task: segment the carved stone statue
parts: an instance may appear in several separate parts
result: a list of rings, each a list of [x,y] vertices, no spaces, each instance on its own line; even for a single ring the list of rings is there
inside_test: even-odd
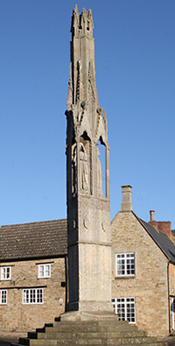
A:
[[[71,103],[72,105],[72,82],[71,78],[69,78],[68,85],[68,89],[67,100],[67,104],[69,110]]]
[[[81,142],[80,144],[80,180],[81,186],[80,186],[83,190],[87,190],[88,188],[88,157],[84,146]]]
[[[72,148],[72,192],[73,194],[77,192],[77,154],[76,150],[77,152],[77,147],[75,143],[74,146]]]
[[[98,182],[98,186],[101,191],[102,191],[102,173],[101,164],[100,157],[99,159],[100,153],[98,147],[97,148],[97,170]]]

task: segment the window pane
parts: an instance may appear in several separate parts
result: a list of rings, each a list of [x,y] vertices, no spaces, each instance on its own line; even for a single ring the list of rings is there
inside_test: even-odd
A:
[[[122,260],[118,260],[117,263],[117,275],[124,275],[125,273],[125,262],[122,258]]]
[[[39,268],[39,276],[42,277],[44,276],[44,265],[40,265]]]
[[[121,321],[125,320],[125,308],[124,304],[118,304],[117,307],[117,312],[119,321]]]
[[[23,292],[23,304],[30,304],[43,303],[43,290],[42,288],[40,289],[24,289]]]
[[[40,301],[39,292],[39,288],[37,291],[37,303],[41,302]]]
[[[9,267],[5,268],[7,269],[6,278],[10,278],[10,268]]]
[[[39,265],[39,276],[40,278],[49,277],[51,276],[51,265],[49,264],[41,264],[43,265]]]
[[[50,265],[46,265],[45,268],[45,275],[49,277],[50,275]]]
[[[37,295],[37,299],[38,303],[42,303],[43,301],[43,294],[42,296],[43,290],[42,289],[38,289]]]
[[[30,290],[30,303],[35,303],[35,289],[31,289],[33,290]]]
[[[9,279],[10,279],[11,273],[11,267],[1,267],[1,278],[2,280]]]
[[[26,303],[26,292],[27,291],[23,290],[23,303]]]
[[[116,274],[117,276],[128,275],[135,275],[135,258],[134,253],[130,254],[131,253],[128,253],[124,254],[116,254]]]
[[[1,304],[6,304],[7,302],[7,291],[6,290],[2,290],[1,293]]]
[[[26,290],[26,303],[29,303],[29,290]]]
[[[112,306],[115,306],[115,311],[118,315],[119,322],[120,321],[127,321],[130,323],[135,323],[135,299],[133,298],[115,298],[117,299],[113,299],[113,305],[115,300],[115,305]]]
[[[1,278],[4,279],[5,279],[5,268],[1,268]]]

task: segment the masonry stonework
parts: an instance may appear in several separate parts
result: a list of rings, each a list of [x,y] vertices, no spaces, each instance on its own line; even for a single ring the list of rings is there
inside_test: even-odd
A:
[[[44,322],[49,323],[53,323],[55,317],[58,316],[65,311],[65,304],[66,296],[65,287],[62,287],[62,283],[65,282],[65,258],[54,258],[47,260],[40,260],[20,261],[4,263],[1,263],[1,266],[11,266],[11,280],[1,280],[1,289],[8,289],[7,304],[0,305],[0,330],[11,331],[20,331],[35,330],[36,326],[42,328]],[[44,299],[42,304],[23,304],[23,289],[30,289],[33,288],[43,288]],[[51,263],[51,277],[47,278],[38,278],[38,264]]]
[[[168,296],[167,273],[167,265],[168,261],[165,257],[160,249],[156,246],[154,242],[144,229],[132,211],[126,212],[119,212],[115,217],[111,224],[112,238],[112,297],[135,297],[136,305],[136,322],[139,328],[140,329],[148,331],[149,335],[157,335],[162,336],[168,334],[169,329],[168,312]],[[115,253],[134,252],[135,254],[135,263],[136,271],[134,277],[117,278],[116,274]]]

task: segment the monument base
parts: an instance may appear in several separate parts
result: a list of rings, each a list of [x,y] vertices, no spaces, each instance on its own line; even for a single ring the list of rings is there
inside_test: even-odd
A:
[[[98,311],[94,312],[84,311],[85,312],[79,311],[71,311],[60,315],[60,320],[61,322],[72,321],[72,322],[77,321],[111,321],[109,320],[116,321],[117,323],[118,319],[118,314],[117,316],[114,312]]]
[[[102,311],[111,312],[109,313],[113,312],[113,307],[111,301],[80,301],[78,302],[74,302],[68,303],[67,307],[67,311],[69,312],[73,311],[86,312],[98,312]]]

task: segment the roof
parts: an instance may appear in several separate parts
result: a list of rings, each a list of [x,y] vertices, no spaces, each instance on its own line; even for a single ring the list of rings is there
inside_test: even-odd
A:
[[[67,253],[67,222],[66,218],[61,220],[57,220],[31,223],[2,226],[0,229],[0,261],[16,260],[25,259],[52,257],[65,256]]]
[[[147,232],[159,247],[167,258],[174,264],[175,264],[175,246],[174,244],[167,235],[159,231],[158,231],[152,226],[148,223],[137,217],[135,213],[132,214],[134,214],[145,229]]]
[[[30,223],[12,225],[2,226],[0,229],[0,262],[16,260],[47,258],[63,256],[67,254],[67,219],[58,220]],[[137,215],[133,212],[132,212],[144,228],[168,259],[175,265],[175,246],[168,236],[158,231],[148,223],[137,217]]]

